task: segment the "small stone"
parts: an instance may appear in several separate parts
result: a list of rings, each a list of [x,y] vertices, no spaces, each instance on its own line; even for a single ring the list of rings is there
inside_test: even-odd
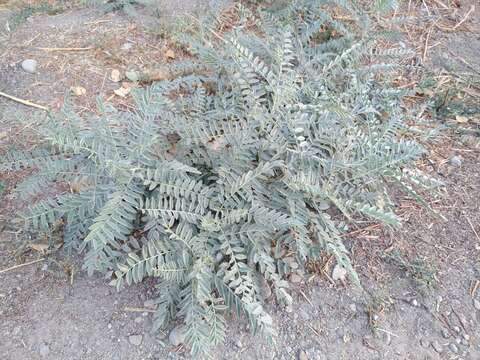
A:
[[[128,42],[124,43],[121,47],[121,50],[127,51],[129,50],[134,46],[132,45],[134,44]]]
[[[455,343],[451,343],[449,346],[449,348],[452,352],[456,354],[456,352],[457,354],[459,350],[457,345]]]
[[[70,87],[71,92],[76,96],[84,96],[86,93],[87,92],[85,88],[81,86]]]
[[[293,283],[300,283],[302,281],[302,277],[301,277],[295,273],[290,275],[290,281]]]
[[[471,340],[470,339],[470,336],[467,334],[463,334],[463,338],[467,341]]]
[[[143,340],[143,336],[141,335],[130,335],[128,339],[131,344],[135,346],[140,346]]]
[[[476,299],[474,299],[473,302],[474,308],[479,311],[480,311],[480,300]]]
[[[120,82],[122,78],[121,75],[120,71],[118,69],[114,69],[111,71],[110,78],[113,82]]]
[[[450,164],[454,166],[459,167],[462,165],[462,161],[461,157],[457,156],[453,156],[450,160]]]
[[[417,300],[415,299],[414,298],[411,302],[412,306],[417,307],[419,306],[417,305],[419,305]]]
[[[441,354],[443,351],[443,346],[436,340],[431,343],[431,344],[433,348],[437,353]]]
[[[243,345],[240,339],[239,339],[235,341],[235,345],[236,347],[241,348],[243,347]]]
[[[221,252],[217,252],[217,254],[215,256],[215,261],[216,263],[220,263],[223,259],[223,254]]]
[[[42,343],[39,348],[39,352],[42,358],[43,356],[44,358],[48,356],[50,351],[49,347],[46,343]]]
[[[453,329],[455,332],[460,333],[461,330],[460,327],[456,326],[454,326]]]
[[[329,209],[330,207],[330,206],[329,202],[323,200],[319,202],[318,209],[324,211]]]
[[[442,336],[446,339],[450,338],[450,334],[448,330],[444,329],[442,329]]]
[[[108,329],[112,329],[112,324],[108,323],[110,324],[107,325]]]
[[[341,266],[342,265],[336,264],[332,272],[332,279],[335,281],[345,281],[345,280],[347,273],[346,269]]]
[[[356,313],[357,312],[357,308],[355,304],[351,304],[350,303],[349,308],[353,313]]]
[[[36,72],[37,66],[37,61],[32,59],[25,59],[21,64],[21,66],[24,71],[32,74]]]
[[[183,326],[178,326],[174,328],[170,332],[169,336],[169,340],[172,345],[177,346],[185,342],[185,327]]]
[[[298,360],[309,360],[308,356],[305,351],[301,350],[299,353],[298,358]]]

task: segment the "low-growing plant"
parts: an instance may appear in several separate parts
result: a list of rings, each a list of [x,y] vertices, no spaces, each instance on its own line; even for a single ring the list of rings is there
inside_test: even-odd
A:
[[[155,328],[166,328],[174,319],[183,319],[187,325],[186,340],[194,356],[204,354],[210,346],[224,342],[227,312],[247,317],[251,328],[274,338],[275,332],[271,317],[264,308],[260,292],[261,277],[270,284],[278,302],[291,303],[286,276],[291,270],[282,253],[294,254],[300,267],[326,250],[346,269],[355,283],[359,282],[340,235],[346,225],[366,216],[395,227],[401,224],[388,193],[391,183],[414,195],[415,187],[430,183],[427,177],[416,170],[414,162],[424,153],[423,148],[411,138],[405,120],[409,113],[401,104],[405,91],[390,86],[389,71],[398,67],[386,62],[402,54],[400,50],[381,51],[376,44],[382,33],[374,30],[363,12],[352,4],[342,2],[342,10],[350,15],[345,23],[335,20],[325,2],[301,0],[273,12],[266,10],[254,15],[245,8],[238,12],[249,19],[255,18],[254,27],[248,31],[241,16],[232,30],[219,32],[220,24],[211,20],[190,37],[189,48],[194,60],[175,65],[179,78],[156,83],[135,93],[136,111],[125,114],[99,102],[100,115],[78,116],[67,105],[63,113],[50,116],[39,128],[46,144],[31,152],[12,151],[4,161],[3,169],[37,167],[39,172],[18,186],[18,193],[28,198],[56,182],[69,184],[70,190],[32,204],[22,216],[29,229],[44,231],[63,223],[64,248],[85,251],[85,269],[89,272],[114,270],[114,284],[119,288],[152,276],[159,279]]]

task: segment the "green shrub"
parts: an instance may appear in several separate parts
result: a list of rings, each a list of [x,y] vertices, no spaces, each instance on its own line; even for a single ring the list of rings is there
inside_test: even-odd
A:
[[[65,247],[85,250],[85,267],[89,272],[115,270],[114,282],[118,288],[153,276],[159,279],[155,328],[165,328],[177,317],[187,323],[187,341],[196,356],[224,340],[226,310],[245,316],[254,330],[258,329],[273,338],[275,333],[271,318],[262,305],[259,285],[262,277],[271,285],[279,302],[291,302],[286,277],[291,270],[282,253],[293,253],[301,267],[324,251],[334,254],[338,263],[347,269],[353,281],[359,282],[340,236],[348,225],[365,216],[395,227],[400,223],[387,192],[393,183],[415,196],[414,187],[431,182],[415,169],[414,161],[424,153],[423,148],[410,137],[402,101],[405,91],[391,88],[387,70],[397,66],[383,62],[400,54],[394,51],[382,52],[375,45],[382,33],[372,30],[366,16],[351,5],[343,4],[354,22],[342,23],[335,20],[315,1],[297,1],[272,13],[265,11],[257,16],[240,7],[238,24],[229,32],[217,33],[214,20],[206,27],[201,25],[188,44],[195,60],[176,65],[172,71],[182,75],[173,80],[160,82],[135,93],[137,111],[126,114],[99,103],[101,115],[81,118],[67,108],[39,127],[46,140],[44,146],[32,152],[10,152],[2,168],[37,167],[39,172],[19,186],[19,193],[26,197],[40,193],[53,182],[69,183],[72,190],[32,204],[22,217],[31,229],[44,231],[63,221]],[[255,19],[254,28],[244,30],[251,19]]]

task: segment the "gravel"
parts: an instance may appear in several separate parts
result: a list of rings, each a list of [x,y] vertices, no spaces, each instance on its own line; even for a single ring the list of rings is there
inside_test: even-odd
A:
[[[346,269],[341,266],[342,265],[336,264],[332,272],[332,279],[335,281],[344,281],[346,277],[347,273]]]
[[[135,346],[139,346],[141,345],[143,340],[143,336],[141,335],[130,335],[128,339],[130,343],[131,344]]]
[[[453,156],[450,160],[450,164],[454,166],[459,167],[462,165],[462,159],[458,156]]]
[[[456,354],[457,353],[459,352],[458,346],[454,343],[451,343],[449,346],[449,348],[452,352]]]
[[[26,72],[32,74],[36,72],[37,66],[37,61],[33,59],[25,59],[21,64],[22,69]]]

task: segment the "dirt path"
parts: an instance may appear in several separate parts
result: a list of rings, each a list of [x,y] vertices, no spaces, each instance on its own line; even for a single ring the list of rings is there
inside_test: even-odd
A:
[[[473,138],[444,138],[440,147],[436,148],[430,165],[445,185],[446,195],[432,203],[445,219],[436,218],[405,198],[398,199],[405,226],[398,232],[390,233],[366,223],[366,230],[356,232],[348,238],[357,270],[365,287],[365,293],[349,285],[332,284],[325,275],[316,274],[294,285],[294,306],[286,312],[269,300],[267,307],[273,316],[279,332],[276,346],[269,344],[259,336],[249,335],[245,321],[231,318],[227,343],[214,351],[214,359],[405,359],[480,359],[480,166],[480,148]],[[152,306],[148,300],[154,295],[154,283],[132,286],[117,294],[104,277],[89,278],[79,270],[80,264],[70,258],[55,255],[37,263],[0,274],[0,358],[5,360],[42,359],[120,360],[189,358],[187,348],[171,345],[167,334],[151,334]],[[94,97],[99,96],[119,107],[130,108],[129,99],[113,95],[113,91],[123,85],[110,79],[112,70],[123,72],[130,68],[141,68],[146,64],[173,61],[167,54],[170,44],[118,13],[105,14],[91,9],[74,9],[54,16],[38,15],[30,18],[11,34],[0,36],[0,91],[57,109],[70,88],[83,87],[86,94],[72,97],[75,108],[80,112],[94,109]],[[30,139],[28,125],[34,112],[31,108],[0,98],[0,147],[13,143],[26,145]],[[16,214],[11,195],[1,197],[0,230],[0,271],[15,265],[15,249],[20,239],[16,239],[17,229],[7,223]],[[455,55],[446,58],[466,71],[465,62],[477,68],[480,49],[478,33],[466,31],[447,40],[456,45]],[[27,74],[18,64],[27,57],[39,61],[36,74]],[[432,66],[442,66],[445,62],[434,54],[447,54],[434,48],[431,53]],[[22,261],[34,260],[41,256],[36,250],[25,253]],[[2,174],[0,179],[10,186],[15,182],[14,174]],[[434,289],[421,291],[421,284],[430,281],[436,284]],[[333,264],[325,259],[325,273],[330,274]],[[460,156],[461,163],[451,161],[453,156]],[[67,47],[83,50],[52,50]]]

